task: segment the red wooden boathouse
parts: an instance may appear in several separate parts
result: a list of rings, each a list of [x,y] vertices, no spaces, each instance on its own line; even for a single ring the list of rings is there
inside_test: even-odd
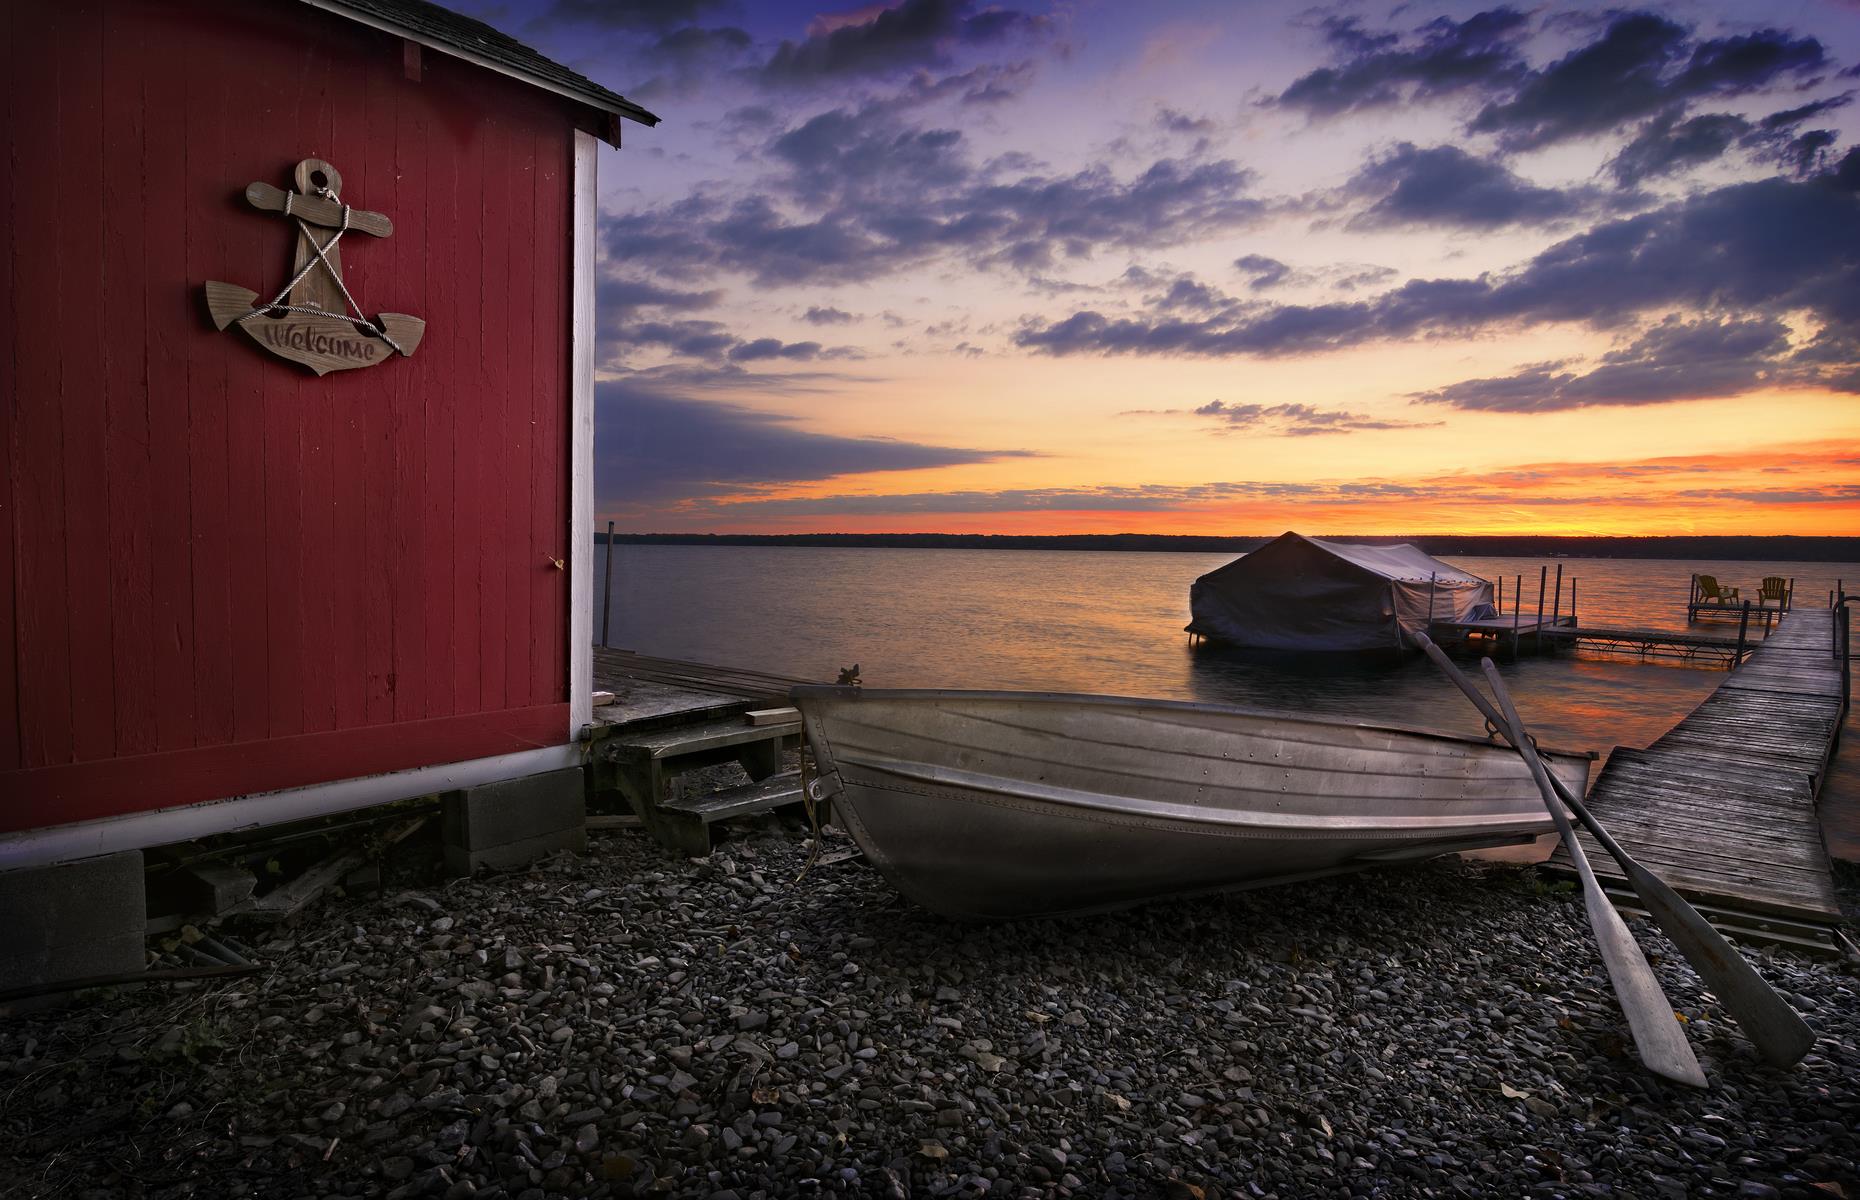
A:
[[[589,703],[593,320],[596,141],[618,144],[621,119],[655,123],[652,114],[485,26],[419,0],[67,0],[3,7],[6,171],[0,177],[9,226],[0,355],[0,869],[27,868],[576,766]],[[391,218],[391,237],[344,236],[340,274],[364,310],[414,314],[426,323],[417,353],[319,376],[210,321],[201,291],[208,280],[238,281],[268,299],[292,277],[293,221],[245,199],[253,181],[291,189],[293,165],[313,157],[340,169],[341,202]]]

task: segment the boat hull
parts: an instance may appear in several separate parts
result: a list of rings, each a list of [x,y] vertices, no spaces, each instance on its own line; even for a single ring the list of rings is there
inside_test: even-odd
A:
[[[1484,741],[1399,728],[1256,713],[1211,705],[1057,694],[794,688],[825,796],[865,854],[907,898],[946,915],[987,920],[1116,909],[1160,898],[1287,882],[1454,851],[1523,843],[1554,828],[1529,774],[1514,751]],[[1588,756],[1551,754],[1552,771],[1580,795],[1588,775]]]

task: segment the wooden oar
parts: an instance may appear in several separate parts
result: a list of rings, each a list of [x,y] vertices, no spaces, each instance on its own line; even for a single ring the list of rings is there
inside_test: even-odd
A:
[[[1799,1061],[1815,1043],[1815,1032],[1697,910],[1628,853],[1588,811],[1585,804],[1552,774],[1549,778],[1559,797],[1617,863],[1641,902],[1769,1063],[1785,1068]],[[1479,710],[1492,727],[1510,740],[1507,722],[1468,678],[1422,633],[1415,638],[1433,661]]]
[[[1702,1088],[1708,1085],[1671,1006],[1620,915],[1600,887],[1562,807],[1538,754],[1531,750],[1522,723],[1491,660],[1483,658],[1482,665],[1496,696],[1512,743],[1532,775],[1581,879],[1586,910],[1608,973],[1644,1066],[1660,1076]]]

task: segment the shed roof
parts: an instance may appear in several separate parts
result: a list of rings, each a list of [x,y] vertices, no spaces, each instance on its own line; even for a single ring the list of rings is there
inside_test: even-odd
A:
[[[658,123],[659,117],[488,25],[424,0],[303,0],[309,4],[396,35],[581,102],[601,112],[650,126]],[[607,140],[618,146],[617,123]]]

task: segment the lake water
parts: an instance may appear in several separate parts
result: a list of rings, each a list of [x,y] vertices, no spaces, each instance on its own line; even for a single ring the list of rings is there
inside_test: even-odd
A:
[[[653,654],[831,681],[841,667],[857,664],[866,686],[1056,690],[1203,701],[1412,724],[1479,734],[1483,722],[1421,655],[1397,663],[1328,662],[1323,655],[1276,663],[1187,643],[1188,591],[1194,578],[1232,559],[1228,554],[620,545],[615,547],[611,645]],[[1583,653],[1500,664],[1523,716],[1544,744],[1605,752],[1616,745],[1643,746],[1662,734],[1724,679],[1722,667],[1648,663]],[[1752,595],[1764,575],[1795,578],[1797,605],[1825,605],[1837,578],[1860,591],[1860,564],[1562,558],[1566,606],[1571,583],[1584,624],[1685,630],[1685,597],[1692,573],[1710,573]],[[1850,716],[1839,759],[1822,792],[1824,823],[1836,854],[1860,859],[1860,744]],[[1505,576],[1508,611],[1514,576],[1524,575],[1525,612],[1535,611],[1540,560],[1451,556],[1447,561],[1488,579]],[[1695,630],[1735,638],[1736,621],[1710,620]],[[602,549],[597,546],[595,631],[599,635]]]

